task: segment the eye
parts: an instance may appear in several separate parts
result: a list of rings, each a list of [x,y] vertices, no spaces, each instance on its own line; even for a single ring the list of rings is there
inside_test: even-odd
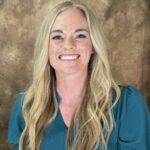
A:
[[[63,36],[59,35],[54,35],[56,36],[52,36],[51,39],[54,40],[63,40]]]
[[[87,37],[87,36],[83,34],[79,34],[75,37],[78,39],[82,39]]]

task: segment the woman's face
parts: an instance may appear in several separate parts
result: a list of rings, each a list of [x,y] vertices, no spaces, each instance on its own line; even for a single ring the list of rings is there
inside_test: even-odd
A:
[[[93,53],[92,46],[92,44],[90,36],[88,24],[85,17],[82,12],[78,9],[76,8],[71,8],[62,12],[57,16],[50,33],[49,50],[49,61],[51,65],[54,69],[56,73],[67,74],[83,73],[87,72],[88,68],[88,64],[92,53]]]

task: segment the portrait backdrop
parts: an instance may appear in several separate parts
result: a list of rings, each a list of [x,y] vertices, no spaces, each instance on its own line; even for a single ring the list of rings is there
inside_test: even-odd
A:
[[[31,82],[32,78],[32,73],[33,55],[35,40],[44,17],[52,6],[64,0],[0,0],[0,150],[11,150],[13,146],[8,146],[7,141],[7,131],[10,114],[17,93],[27,88]],[[145,97],[150,108],[150,37],[150,5],[148,0],[85,0],[84,1],[95,13],[103,27],[104,33],[106,35],[109,58],[113,74],[118,83],[127,85],[131,85],[141,90]]]

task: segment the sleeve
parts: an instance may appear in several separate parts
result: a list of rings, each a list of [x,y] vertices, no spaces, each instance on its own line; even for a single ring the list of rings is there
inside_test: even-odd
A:
[[[14,145],[14,150],[18,150],[19,148],[18,149],[19,145],[17,144]]]
[[[9,122],[8,133],[8,142],[9,144],[13,144],[15,148],[15,150],[17,150],[17,146],[19,142],[20,136],[24,128],[25,122],[24,124],[24,120],[22,114],[22,107],[24,95],[24,93],[21,93],[17,95],[15,103],[14,103],[10,118]]]
[[[121,109],[119,126],[118,139],[118,143],[119,147],[118,150],[150,150],[150,115],[144,98],[139,91],[132,87],[128,86],[124,87],[123,87],[121,91],[122,92],[121,101]]]

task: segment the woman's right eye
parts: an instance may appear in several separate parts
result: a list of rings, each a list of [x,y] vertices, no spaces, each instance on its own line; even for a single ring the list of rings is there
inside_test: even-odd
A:
[[[51,39],[54,40],[63,40],[63,37],[60,35],[54,35],[56,36],[52,36]]]

